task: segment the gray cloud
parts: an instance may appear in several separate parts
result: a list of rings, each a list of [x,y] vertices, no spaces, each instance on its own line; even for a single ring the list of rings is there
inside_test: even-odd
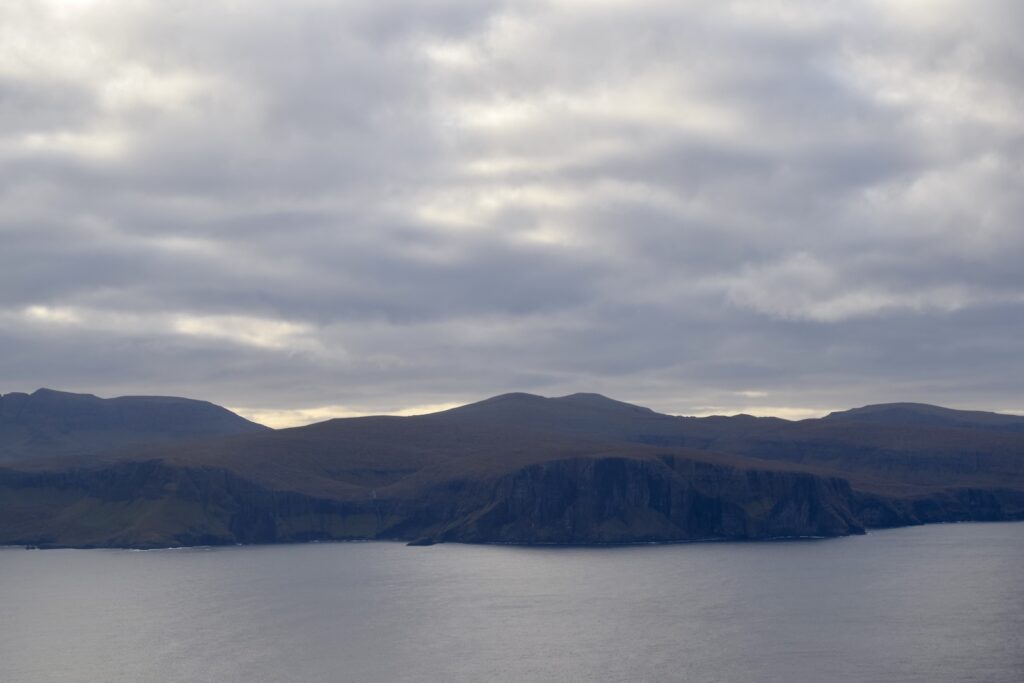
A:
[[[884,400],[925,400],[957,406],[1024,410],[1019,340],[1024,334],[1024,122],[1024,52],[1013,30],[1024,18],[1017,2],[588,2],[334,3],[310,0],[290,3],[9,3],[0,13],[0,391],[47,386],[107,394],[153,392],[199,396],[252,411],[372,412],[464,401],[511,389],[550,394],[593,389],[674,412],[753,411],[791,415]]]

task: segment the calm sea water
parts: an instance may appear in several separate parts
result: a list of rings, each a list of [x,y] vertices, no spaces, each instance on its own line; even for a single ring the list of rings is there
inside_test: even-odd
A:
[[[875,532],[867,536],[819,541],[565,549],[446,545],[413,548],[391,543],[325,544],[136,552],[107,550],[0,551],[0,680],[7,682],[102,681],[150,682],[175,681],[721,681],[726,682],[935,681],[1020,683],[1024,678],[1024,523],[943,525]]]

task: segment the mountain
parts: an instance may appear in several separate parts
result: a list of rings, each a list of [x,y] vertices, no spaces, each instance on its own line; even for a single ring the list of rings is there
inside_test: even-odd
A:
[[[136,547],[325,539],[384,538],[426,543],[442,541],[578,544],[843,535],[862,532],[865,527],[967,519],[1024,519],[1024,434],[1003,428],[1005,421],[946,414],[942,424],[909,423],[895,411],[889,421],[857,418],[858,410],[800,422],[745,416],[700,418],[670,416],[594,394],[547,398],[518,392],[430,415],[336,419],[304,427],[144,445],[85,456],[29,460],[0,469],[0,543]]]
[[[845,411],[831,413],[823,419],[830,421],[844,421],[867,422],[887,424],[963,427],[1020,432],[1024,432],[1024,416],[1002,414],[991,412],[956,410],[922,403],[892,403],[886,404],[870,405]]]
[[[0,396],[0,462],[52,456],[100,453],[123,447],[188,440],[206,437],[260,432],[268,430],[212,403],[175,397],[137,396],[102,399],[90,394],[77,394],[42,388],[30,394],[12,393]]]

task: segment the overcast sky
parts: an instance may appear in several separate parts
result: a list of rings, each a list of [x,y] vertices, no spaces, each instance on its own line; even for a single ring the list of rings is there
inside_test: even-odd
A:
[[[591,390],[681,415],[746,412],[800,417],[867,403],[906,400],[1007,411],[1024,411],[1024,4],[1016,0],[920,0],[413,2],[291,0],[279,2],[7,0],[0,13],[0,393],[47,387],[100,394],[169,394],[209,399],[278,426],[338,415],[423,410],[516,390],[552,395]]]

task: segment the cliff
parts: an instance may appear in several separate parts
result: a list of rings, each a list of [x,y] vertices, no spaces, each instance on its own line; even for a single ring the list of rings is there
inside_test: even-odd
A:
[[[863,532],[863,527],[850,510],[851,493],[847,482],[794,472],[744,470],[667,456],[659,458],[585,457],[539,462],[492,477],[465,477],[436,481],[402,495],[375,497],[369,490],[358,499],[334,499],[266,488],[223,469],[178,467],[159,461],[132,461],[64,471],[0,471],[0,500],[4,500],[4,515],[0,523],[0,543],[45,546],[159,547],[202,544],[264,543],[324,539],[397,539],[423,543],[440,541],[568,544],[654,542],[718,539],[751,539],[790,536],[832,536]]]

